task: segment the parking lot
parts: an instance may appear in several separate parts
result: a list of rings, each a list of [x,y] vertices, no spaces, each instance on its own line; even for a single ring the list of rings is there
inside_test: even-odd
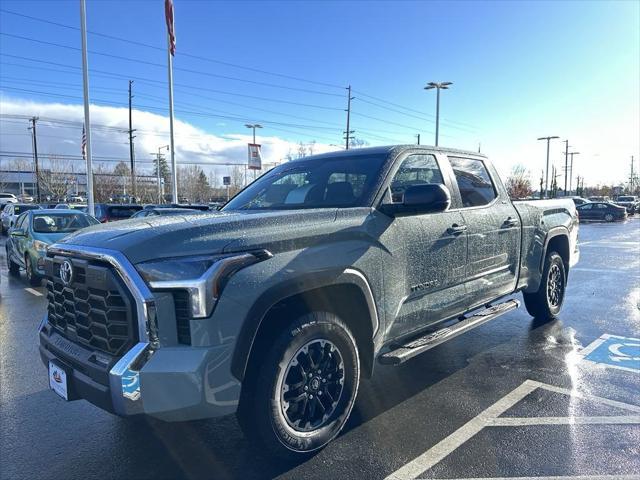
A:
[[[173,424],[143,419],[120,419],[81,401],[66,403],[48,390],[47,373],[38,356],[36,329],[45,309],[44,288],[30,288],[23,274],[19,279],[8,275],[4,254],[4,236],[0,242],[1,261],[0,308],[0,475],[1,479],[34,478],[119,478],[251,479],[276,477],[294,479],[337,478],[402,479],[425,478],[580,478],[640,478],[640,219],[637,215],[622,223],[580,225],[581,261],[570,273],[566,302],[559,321],[536,322],[521,308],[396,367],[377,366],[373,379],[361,385],[355,409],[344,432],[324,450],[303,464],[282,464],[253,451],[245,441],[233,416],[215,420]]]

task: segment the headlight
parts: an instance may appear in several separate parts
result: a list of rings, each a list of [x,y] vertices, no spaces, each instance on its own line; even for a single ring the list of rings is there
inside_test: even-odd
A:
[[[45,252],[49,244],[46,243],[38,240],[34,240],[33,242],[33,246],[36,251],[41,252]]]
[[[271,258],[272,254],[265,250],[246,253],[225,255],[182,257],[141,263],[136,265],[137,270],[153,290],[185,290],[189,294],[192,318],[204,318],[210,315],[229,277],[242,268],[266,259]]]

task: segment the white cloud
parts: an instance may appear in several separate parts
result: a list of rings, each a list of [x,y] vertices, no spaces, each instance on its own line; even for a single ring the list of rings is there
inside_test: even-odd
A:
[[[82,106],[56,103],[44,103],[1,97],[0,102],[0,112],[4,115],[22,115],[39,117],[38,128],[38,151],[43,156],[54,154],[79,156],[84,114]],[[252,141],[251,135],[232,133],[224,136],[210,134],[186,122],[176,119],[174,124],[176,157],[178,164],[198,163],[209,173],[217,164],[246,164],[248,143]],[[91,123],[96,126],[92,131],[92,153],[95,158],[113,157],[129,162],[128,132],[128,109],[104,106],[91,105]],[[153,167],[151,163],[158,148],[169,144],[169,117],[134,109],[133,120],[137,164],[139,169],[151,171]],[[4,118],[0,119],[0,151],[31,153],[32,149],[30,134],[26,129],[29,121]],[[258,140],[262,145],[263,164],[270,165],[281,162],[289,153],[296,155],[299,145],[276,136],[260,136]],[[323,144],[315,144],[314,153],[332,151],[336,148]],[[48,122],[47,118],[78,123],[73,125]],[[229,167],[216,167],[215,171],[221,176]],[[99,125],[113,127],[118,130],[99,128]]]

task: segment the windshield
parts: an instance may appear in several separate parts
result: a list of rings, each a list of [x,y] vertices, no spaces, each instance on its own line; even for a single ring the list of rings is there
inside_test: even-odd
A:
[[[339,156],[333,158],[329,157],[300,160],[282,165],[270,171],[249,186],[230,201],[222,210],[257,210],[325,208],[330,207],[339,208],[364,206],[370,196],[386,155],[376,155],[364,156],[360,155],[351,157]]]
[[[82,228],[99,223],[91,217],[82,213],[63,213],[59,214],[55,213],[39,214],[33,216],[33,231],[37,233],[70,233]]]
[[[626,202],[630,202],[635,201],[635,197],[631,196],[622,196],[618,198],[618,201]]]

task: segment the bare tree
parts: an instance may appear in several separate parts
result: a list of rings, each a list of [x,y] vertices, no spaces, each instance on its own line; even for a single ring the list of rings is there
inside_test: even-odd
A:
[[[530,174],[528,170],[524,166],[519,164],[514,166],[510,174],[507,178],[505,183],[508,193],[512,199],[523,199],[531,196],[533,192],[531,183]]]
[[[47,164],[40,168],[38,174],[38,181],[40,185],[41,195],[45,195],[55,200],[62,200],[67,195],[70,186],[75,182],[75,178],[71,173],[71,166],[69,161],[65,161],[54,155],[49,155]]]

